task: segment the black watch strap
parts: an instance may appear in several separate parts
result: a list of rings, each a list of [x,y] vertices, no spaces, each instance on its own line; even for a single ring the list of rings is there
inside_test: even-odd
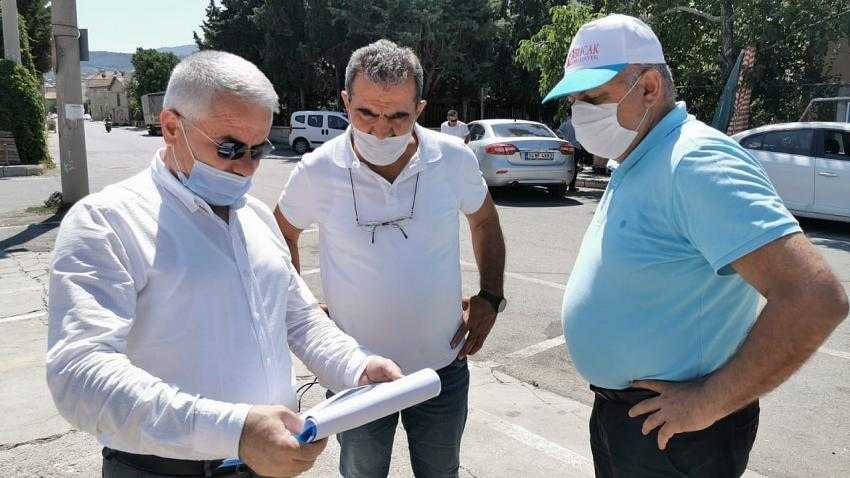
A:
[[[489,302],[497,314],[504,310],[504,305],[505,301],[504,297],[501,297],[482,289],[477,295],[479,297]]]

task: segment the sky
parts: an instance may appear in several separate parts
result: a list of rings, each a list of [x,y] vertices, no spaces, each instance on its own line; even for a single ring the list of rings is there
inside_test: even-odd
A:
[[[192,33],[200,30],[208,0],[77,0],[78,23],[80,28],[88,28],[89,36],[89,49],[93,51],[134,52],[138,47],[153,48],[194,44]]]

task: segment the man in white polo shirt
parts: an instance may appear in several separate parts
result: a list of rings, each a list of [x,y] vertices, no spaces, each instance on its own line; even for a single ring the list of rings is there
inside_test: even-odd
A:
[[[440,126],[441,133],[456,137],[468,142],[469,130],[467,124],[459,120],[457,111],[453,109],[447,112],[447,120]]]
[[[330,317],[345,331],[370,350],[397,361],[406,374],[427,367],[436,369],[442,380],[441,396],[400,413],[408,436],[414,473],[418,477],[458,477],[460,440],[466,422],[469,378],[465,357],[479,351],[505,303],[503,296],[504,245],[496,209],[488,194],[474,154],[461,143],[416,125],[416,121],[427,103],[421,99],[423,72],[415,53],[383,39],[353,53],[346,72],[346,92],[342,93],[352,124],[348,131],[305,157],[292,174],[282,194],[275,215],[298,267],[298,239],[302,230],[315,223],[319,228],[321,277]],[[393,441],[399,415],[395,415],[338,436],[341,446],[340,473],[347,478],[387,476]],[[473,247],[481,278],[481,292],[466,301],[462,299],[459,241],[459,211],[468,217]]]

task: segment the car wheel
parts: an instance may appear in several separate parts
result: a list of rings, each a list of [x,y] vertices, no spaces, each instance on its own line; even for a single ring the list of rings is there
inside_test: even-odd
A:
[[[309,150],[309,144],[304,138],[298,138],[294,143],[292,147],[295,152],[300,155],[306,154]]]
[[[547,190],[550,195],[557,198],[563,198],[568,190],[568,184],[559,184],[557,185],[547,186]]]

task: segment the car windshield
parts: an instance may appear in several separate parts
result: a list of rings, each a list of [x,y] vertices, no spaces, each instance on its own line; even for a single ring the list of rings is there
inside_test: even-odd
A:
[[[535,123],[503,123],[491,125],[496,137],[537,137],[554,138],[557,136],[543,124]]]

